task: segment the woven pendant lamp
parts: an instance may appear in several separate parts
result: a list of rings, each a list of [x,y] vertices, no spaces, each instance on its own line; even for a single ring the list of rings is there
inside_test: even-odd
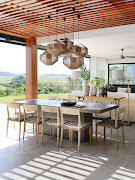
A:
[[[60,39],[66,46],[66,52],[70,52],[72,48],[73,44],[73,42],[69,39],[66,37],[65,36],[65,26],[66,18],[65,17],[63,18],[64,22],[64,37]]]
[[[40,61],[46,65],[52,65],[58,61],[58,57],[56,56],[51,55],[48,51],[46,51],[40,55]]]
[[[86,54],[87,56],[88,52],[88,48],[87,48],[82,44],[76,44],[78,45],[74,45],[71,50],[71,52],[72,52],[79,56],[85,57]]]
[[[87,56],[88,52],[88,48],[84,46],[84,45],[79,43],[79,21],[80,15],[76,16],[78,17],[78,44],[73,46],[72,47],[71,52],[72,52],[79,56],[85,57],[86,54]]]
[[[84,64],[84,60],[83,57],[80,57],[73,53],[69,53],[66,57],[63,58],[63,64],[70,69],[77,69]]]
[[[53,42],[47,45],[47,50],[51,55],[58,56],[66,52],[66,45],[57,39],[53,40]]]
[[[63,58],[63,64],[70,69],[77,69],[84,64],[84,60],[82,56],[79,56],[72,52],[71,51],[68,55]],[[73,43],[74,41],[74,14],[75,8],[73,8]]]
[[[47,50],[51,55],[58,56],[66,52],[66,45],[57,39],[57,17],[56,19],[56,39],[52,41],[54,42],[48,44],[47,46]],[[56,10],[57,15],[58,17],[58,10]]]
[[[40,61],[46,65],[52,65],[58,61],[58,57],[50,54],[48,51],[46,51],[40,55]],[[50,16],[48,16],[49,22],[49,42],[50,40]]]

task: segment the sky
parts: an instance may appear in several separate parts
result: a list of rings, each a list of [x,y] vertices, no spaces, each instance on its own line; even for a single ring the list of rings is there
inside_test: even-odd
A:
[[[6,43],[0,42],[0,71],[5,71],[17,74],[21,73],[25,73],[26,61],[26,47],[24,46],[17,45]],[[63,59],[60,57],[58,61],[54,65],[50,66],[47,66],[40,62],[39,57],[44,51],[40,50],[38,50],[38,55],[37,53],[38,59],[38,74],[66,74],[71,75],[72,71],[65,66],[63,64]]]

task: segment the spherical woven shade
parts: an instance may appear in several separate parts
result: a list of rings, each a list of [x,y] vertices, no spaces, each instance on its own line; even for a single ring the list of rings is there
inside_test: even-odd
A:
[[[40,61],[46,65],[52,65],[58,61],[58,57],[56,56],[51,55],[48,51],[46,51],[40,55]]]
[[[73,44],[73,42],[69,39],[65,37],[66,38],[62,38],[60,39],[66,46],[66,52],[70,52],[72,48]]]
[[[82,44],[76,44],[78,45],[74,45],[71,50],[71,52],[75,53],[77,56],[82,56],[83,57],[88,54],[88,48],[87,48]]]
[[[68,55],[63,58],[63,64],[70,69],[77,69],[84,64],[84,60],[83,57],[77,56],[77,55],[73,53],[69,53]]]
[[[47,50],[51,55],[58,56],[66,52],[66,45],[60,41],[56,39],[54,40],[53,41],[53,42],[47,45]]]

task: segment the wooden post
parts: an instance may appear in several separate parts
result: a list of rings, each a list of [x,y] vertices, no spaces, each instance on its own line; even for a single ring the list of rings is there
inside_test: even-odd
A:
[[[26,40],[26,99],[37,99],[37,50],[36,39],[34,38],[29,38],[27,39]]]

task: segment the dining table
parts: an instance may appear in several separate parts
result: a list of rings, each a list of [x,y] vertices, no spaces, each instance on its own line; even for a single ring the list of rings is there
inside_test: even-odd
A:
[[[92,133],[93,131],[93,115],[97,114],[101,114],[111,110],[117,109],[118,108],[118,104],[103,104],[99,103],[81,102],[77,102],[76,105],[72,106],[63,106],[61,105],[62,101],[58,100],[54,100],[38,99],[32,99],[30,100],[24,100],[12,102],[12,103],[16,104],[20,104],[20,106],[23,106],[23,104],[32,105],[37,105],[39,109],[40,113],[40,117],[41,115],[41,106],[48,106],[61,107],[72,108],[72,109],[76,108],[80,108],[81,110],[81,119],[82,123],[85,122],[91,122],[92,124]],[[87,141],[89,138],[89,132],[87,128],[86,130],[82,131],[81,137],[81,141]],[[65,115],[65,119],[69,120],[70,119],[78,121],[77,120],[77,116],[67,115]],[[53,117],[57,115],[55,115],[51,113],[49,113],[45,116],[51,118],[49,117],[55,118]],[[77,140],[77,132],[74,132],[73,140]],[[68,138],[69,133],[65,131],[64,138]],[[49,134],[49,128],[45,130],[46,134]],[[56,135],[56,132],[55,133]]]

